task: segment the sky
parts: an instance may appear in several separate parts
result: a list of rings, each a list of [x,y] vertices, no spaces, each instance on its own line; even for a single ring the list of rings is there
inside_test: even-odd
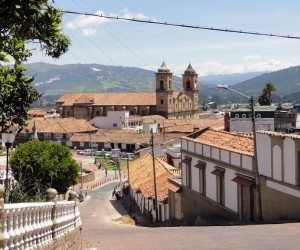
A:
[[[300,39],[289,39],[249,35],[165,26],[164,25],[144,24],[133,22],[69,14],[64,14],[62,27],[64,32],[70,37],[72,44],[69,51],[58,60],[54,60],[45,56],[39,50],[35,51],[29,62],[45,62],[54,64],[93,63],[117,66],[124,66],[137,67],[156,71],[164,60],[174,74],[180,76],[190,62],[200,76],[216,74],[225,74],[264,71],[272,71],[300,64]],[[277,34],[300,36],[300,0],[253,0],[249,1],[233,0],[188,0],[184,1],[180,0],[165,1],[161,0],[111,0],[107,1],[91,0],[54,0],[54,6],[64,10],[92,13],[164,22],[249,31]]]

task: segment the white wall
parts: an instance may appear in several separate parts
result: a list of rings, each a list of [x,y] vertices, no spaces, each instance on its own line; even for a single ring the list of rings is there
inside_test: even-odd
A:
[[[252,128],[253,124],[251,120],[252,119],[247,118],[243,119],[239,118],[230,118],[230,132],[252,132]],[[272,118],[256,118],[255,121],[256,126],[256,130],[274,131],[274,119]]]
[[[211,199],[215,201],[217,201],[216,182],[216,176],[210,173],[214,170],[215,170],[215,164],[209,163],[207,161],[206,170],[206,196]]]
[[[239,167],[241,166],[241,155],[237,153],[230,152],[231,156],[231,164]]]
[[[272,156],[271,145],[271,139],[269,136],[269,135],[258,133],[256,133],[257,149],[258,154],[257,155],[259,171],[260,174],[263,175],[271,177],[272,175],[271,154]]]
[[[273,148],[272,152],[273,160],[273,177],[275,180],[282,181],[282,161],[281,148],[277,145],[276,144]]]
[[[238,202],[237,187],[237,183],[236,183],[231,180],[236,177],[236,171],[227,168],[224,174],[225,190],[225,206],[236,212],[238,212]]]
[[[296,149],[295,151],[296,144],[294,140],[290,138],[286,138],[284,141],[283,146],[284,146],[283,150],[284,164],[284,182],[294,185],[296,185],[296,179],[295,177],[297,173],[296,168],[297,168],[296,155]]]
[[[108,111],[107,114],[107,116],[100,116],[94,117],[91,121],[91,122],[95,127],[105,129],[127,129],[128,127],[128,125],[129,111]],[[113,126],[115,124],[118,126]]]

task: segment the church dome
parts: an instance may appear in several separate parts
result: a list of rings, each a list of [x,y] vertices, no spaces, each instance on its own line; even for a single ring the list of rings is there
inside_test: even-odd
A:
[[[189,64],[187,68],[184,72],[186,74],[196,74],[196,72],[193,68],[189,62]]]
[[[163,62],[159,69],[158,70],[159,73],[170,73],[170,70],[167,66],[164,61]]]

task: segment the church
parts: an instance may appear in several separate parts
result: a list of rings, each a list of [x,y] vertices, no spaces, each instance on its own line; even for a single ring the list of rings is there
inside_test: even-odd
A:
[[[173,74],[164,62],[155,74],[156,78],[156,88],[155,92],[122,93],[66,93],[56,101],[56,111],[60,114],[62,118],[73,117],[79,119],[84,119],[89,120],[97,116],[106,116],[108,111],[129,111],[131,116],[136,115],[142,116],[151,115],[160,115],[168,119],[199,119],[198,82],[198,75],[191,65],[190,63],[182,76],[182,91],[178,92],[174,91],[172,82]]]

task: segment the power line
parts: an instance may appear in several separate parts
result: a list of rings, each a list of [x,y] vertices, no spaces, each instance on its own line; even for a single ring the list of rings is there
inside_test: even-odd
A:
[[[289,35],[271,34],[273,33],[256,32],[248,31],[223,28],[220,28],[210,27],[195,25],[179,24],[168,22],[163,22],[148,20],[143,20],[134,18],[130,18],[115,16],[110,16],[102,14],[89,13],[85,12],[81,12],[66,10],[60,10],[64,13],[72,14],[77,15],[93,16],[95,17],[111,19],[118,20],[122,20],[141,23],[150,24],[154,24],[161,25],[178,27],[183,28],[199,29],[204,30],[215,31],[224,32],[235,33],[252,35],[263,36],[274,37],[292,39],[300,39],[300,37],[299,36]]]

